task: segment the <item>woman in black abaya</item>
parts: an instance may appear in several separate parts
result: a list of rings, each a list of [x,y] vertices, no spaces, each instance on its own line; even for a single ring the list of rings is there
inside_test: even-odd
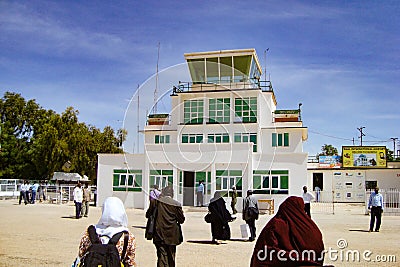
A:
[[[213,198],[211,199],[208,207],[211,224],[212,242],[217,243],[219,242],[216,240],[229,240],[231,235],[230,230],[228,223],[234,220],[234,219],[229,212],[226,207],[224,199],[221,197],[220,192],[216,191]]]

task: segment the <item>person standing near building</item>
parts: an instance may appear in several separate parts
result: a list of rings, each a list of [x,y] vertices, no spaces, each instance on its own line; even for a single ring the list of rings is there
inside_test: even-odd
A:
[[[39,186],[40,185],[36,182],[35,181],[31,188],[32,189],[31,204],[35,204],[36,196]]]
[[[199,184],[196,191],[197,197],[197,206],[199,206],[203,207],[204,195],[205,190],[204,188],[204,184],[202,180],[199,183]]]
[[[381,218],[384,208],[384,201],[383,197],[381,193],[379,193],[379,189],[377,186],[374,191],[375,192],[372,192],[370,196],[368,205],[368,209],[371,209],[371,215],[369,232],[372,232],[374,227],[375,221],[376,219],[376,223],[375,232],[379,232],[381,223]]]
[[[27,204],[26,193],[27,190],[26,181],[22,181],[24,182],[21,182],[20,187],[20,191],[19,204],[20,206],[23,198],[24,200],[25,205]]]
[[[307,186],[303,186],[303,192],[302,196],[304,203],[304,209],[306,214],[311,218],[311,214],[310,210],[311,202],[314,198],[314,197],[311,193],[307,191]]]
[[[243,201],[243,207],[242,216],[243,220],[245,220],[249,227],[251,236],[249,237],[249,241],[254,241],[256,237],[256,231],[255,220],[258,219],[259,213],[258,205],[257,204],[257,200],[254,198],[252,189],[247,191],[247,196]]]
[[[231,203],[232,213],[235,214],[237,213],[236,207],[237,199],[237,191],[235,186],[232,186],[231,199]]]
[[[83,190],[83,199],[82,206],[81,215],[85,217],[88,217],[89,207],[90,202],[91,198],[90,188],[89,190],[88,185],[89,184],[85,184]]]
[[[168,186],[163,188],[159,199],[150,203],[149,209],[145,212],[148,219],[153,213],[154,209],[156,209],[155,230],[153,236],[153,242],[157,251],[157,267],[175,267],[176,246],[183,242],[183,238],[180,224],[184,223],[185,219],[181,204],[177,201],[173,199],[173,194],[174,194],[172,186]]]
[[[76,219],[79,219],[80,217],[82,206],[83,197],[83,193],[80,182],[78,182],[77,186],[74,188],[73,195],[76,211]]]

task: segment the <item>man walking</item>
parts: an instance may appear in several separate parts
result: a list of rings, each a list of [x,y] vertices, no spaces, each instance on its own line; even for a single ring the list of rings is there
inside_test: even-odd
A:
[[[73,195],[76,211],[76,219],[79,219],[81,214],[82,205],[83,197],[83,193],[80,182],[78,182],[77,186],[74,188]]]
[[[197,206],[199,206],[203,207],[204,191],[204,185],[202,179],[199,183],[199,184],[196,191],[197,195]]]
[[[245,220],[249,227],[251,236],[249,237],[249,241],[254,241],[256,237],[256,231],[255,220],[257,220],[259,216],[259,211],[257,203],[257,200],[254,198],[252,189],[247,191],[247,196],[243,201],[243,207],[242,216],[243,220]]]
[[[83,199],[82,206],[81,215],[85,217],[88,217],[89,207],[90,202],[91,198],[91,193],[89,187],[88,189],[88,184],[85,184],[83,187]]]
[[[237,193],[236,186],[232,186],[231,199],[231,203],[232,213],[235,214],[237,213],[236,206],[237,200],[237,196],[238,194]]]
[[[304,203],[304,209],[307,215],[311,218],[310,208],[311,204],[311,202],[314,198],[314,196],[309,192],[307,192],[307,187],[305,186],[303,186],[303,195],[302,195]]]
[[[370,196],[368,205],[368,209],[371,209],[371,215],[369,232],[372,232],[374,227],[375,221],[376,219],[376,223],[375,232],[379,232],[380,227],[381,223],[381,217],[383,212],[384,206],[384,202],[382,194],[379,193],[379,189],[377,186],[374,191],[375,192],[372,192]]]
[[[168,186],[163,188],[159,199],[155,201],[150,202],[150,206],[146,213],[146,217],[149,218],[153,213],[154,209],[156,209],[155,230],[153,237],[153,242],[157,251],[157,267],[175,267],[176,246],[183,242],[183,238],[180,224],[184,223],[185,219],[181,205],[179,202],[173,199],[173,190],[172,186]]]

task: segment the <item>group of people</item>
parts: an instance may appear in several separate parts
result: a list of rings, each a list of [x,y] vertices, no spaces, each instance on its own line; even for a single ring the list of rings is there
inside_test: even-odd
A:
[[[36,181],[32,184],[31,184],[26,180],[24,181],[19,186],[20,193],[19,200],[19,205],[21,205],[23,199],[25,205],[30,204],[35,204],[36,200],[38,200],[41,202],[46,200],[46,194],[47,188],[45,184],[40,184]]]
[[[82,217],[88,217],[89,210],[89,206],[91,199],[91,193],[87,183],[83,185],[79,182],[78,182],[73,191],[73,196],[75,207],[75,215],[76,219],[78,219]]]
[[[321,232],[310,216],[308,207],[305,202],[308,198],[291,196],[282,202],[277,213],[262,230],[256,242],[250,262],[250,267],[269,266],[322,266],[324,259],[324,245]],[[175,266],[176,246],[183,242],[183,237],[181,227],[185,220],[181,204],[174,199],[174,192],[172,186],[168,186],[159,191],[155,185],[149,195],[150,205],[146,213],[147,219],[156,213],[152,238],[157,252],[157,266]],[[98,223],[95,227],[96,234],[100,237],[101,243],[106,244],[116,234],[123,231],[130,234],[121,235],[115,243],[124,266],[136,266],[135,256],[136,248],[135,238],[128,230],[127,216],[122,201],[115,197],[110,197],[105,200],[102,211],[102,215]],[[210,223],[213,241],[230,239],[229,223],[235,219],[226,208],[225,202],[218,191],[216,191],[208,206]],[[255,221],[258,217],[258,207],[252,191],[248,190],[243,202],[243,218],[249,226],[251,231],[250,242],[256,239]],[[370,231],[373,227],[372,218],[378,219],[375,231],[379,231],[381,214],[384,206],[383,199],[377,188],[371,196],[368,207],[372,209],[371,225]],[[89,230],[86,230],[80,242],[78,259],[84,258],[92,246]],[[303,192],[307,195],[307,188],[303,187]],[[312,251],[312,253],[302,253],[305,251]],[[257,216],[249,215],[257,212]]]

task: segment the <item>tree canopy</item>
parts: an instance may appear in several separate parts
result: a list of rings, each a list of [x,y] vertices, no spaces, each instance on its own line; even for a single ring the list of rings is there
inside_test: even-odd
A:
[[[87,175],[91,180],[96,179],[97,153],[122,153],[121,144],[125,139],[127,134],[126,130],[120,129],[115,132],[110,126],[106,126],[103,131],[93,126],[78,121],[79,111],[69,106],[62,114],[58,114],[52,110],[44,110],[34,99],[26,101],[19,93],[6,92],[0,102],[0,179],[23,179],[46,180],[50,179],[56,171],[76,172],[82,175]]]

